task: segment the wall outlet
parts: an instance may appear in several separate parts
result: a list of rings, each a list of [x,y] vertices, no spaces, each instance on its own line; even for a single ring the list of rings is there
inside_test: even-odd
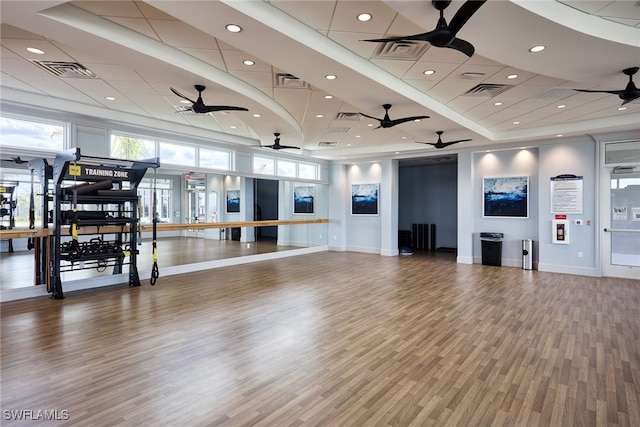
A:
[[[583,252],[579,251],[577,254],[578,258],[583,258]]]
[[[583,220],[579,219],[577,219],[574,221],[575,225],[583,225]]]

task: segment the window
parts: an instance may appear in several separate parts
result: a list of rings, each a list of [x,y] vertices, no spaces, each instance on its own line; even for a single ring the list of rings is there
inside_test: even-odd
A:
[[[225,151],[212,150],[200,148],[199,153],[199,167],[217,169],[226,170],[230,170],[230,161],[231,157],[229,152]]]
[[[18,147],[22,149],[35,149],[51,151],[62,151],[64,148],[64,126],[45,123],[21,120],[5,117],[0,117],[0,145],[9,147]]]
[[[317,174],[318,176],[317,169],[318,169],[317,165],[303,163],[299,163],[298,166],[298,176],[299,178],[308,179],[317,179]]]
[[[253,167],[253,172],[259,174],[274,175],[274,158],[269,158],[254,156]]]
[[[277,160],[277,175],[281,176],[290,177],[296,177],[296,163],[288,161],[281,160]]]
[[[134,137],[121,135],[111,134],[111,157],[132,160],[138,160],[156,157],[156,146],[155,141]]]
[[[194,146],[182,145],[160,142],[160,154],[161,164],[165,163],[186,166],[195,166],[195,152],[196,150]]]
[[[167,223],[171,223],[171,204],[172,182],[170,179],[166,179],[156,178],[156,192],[157,202],[156,209],[159,218],[159,222]],[[138,194],[141,199],[141,206],[142,214],[140,219],[142,223],[151,223],[153,219],[153,178],[144,178],[138,186]]]

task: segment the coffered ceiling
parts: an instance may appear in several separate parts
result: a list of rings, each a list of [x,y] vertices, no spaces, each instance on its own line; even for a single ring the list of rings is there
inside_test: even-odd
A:
[[[282,144],[301,147],[300,154],[333,160],[387,156],[403,158],[498,146],[507,143],[617,131],[640,131],[640,99],[624,105],[615,94],[577,92],[572,89],[622,90],[630,79],[621,70],[640,65],[640,8],[636,1],[487,1],[462,28],[457,36],[474,44],[476,53],[471,58],[456,50],[434,47],[425,42],[373,43],[362,40],[422,33],[435,29],[439,14],[430,1],[301,0],[137,1],[4,1],[0,2],[1,29],[0,98],[7,104],[26,104],[180,131],[186,129],[245,146],[273,144],[274,133],[279,131]],[[248,111],[215,112],[203,115],[177,112],[186,106],[170,87],[194,100],[198,97],[194,84],[207,86],[202,95],[205,104],[247,107]],[[411,121],[386,129],[361,114],[383,118],[383,104],[390,104],[389,117],[430,116],[419,122]],[[441,150],[415,141],[436,142],[436,131],[444,131],[443,140],[473,139]],[[443,13],[449,22],[464,1],[453,1]],[[359,14],[367,12],[373,17],[365,23],[357,19]],[[228,32],[226,24],[240,25],[241,32]],[[535,44],[547,47],[537,54],[528,51]],[[38,48],[42,53],[31,53],[27,48]],[[640,86],[640,73],[634,79]]]

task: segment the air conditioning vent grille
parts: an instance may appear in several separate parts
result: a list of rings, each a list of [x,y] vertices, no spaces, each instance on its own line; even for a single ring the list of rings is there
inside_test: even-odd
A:
[[[362,115],[360,113],[348,112],[339,112],[334,119],[339,120],[354,121],[358,121],[362,119]]]
[[[352,128],[348,127],[328,127],[326,133],[335,134],[346,134],[350,132]]]
[[[99,78],[94,73],[87,68],[77,62],[55,61],[51,61],[29,60],[31,62],[47,72],[57,77],[68,78]]]
[[[477,85],[463,94],[463,96],[489,97],[494,97],[504,92],[513,87],[512,85],[498,84],[484,83]]]
[[[337,146],[338,144],[338,142],[328,141],[321,141],[316,145],[321,146],[325,146],[323,147],[330,146]]]
[[[274,87],[286,88],[309,89],[310,87],[308,83],[291,74],[287,73],[276,73],[274,76]]]
[[[538,99],[563,99],[575,94],[576,93],[575,89],[558,87],[549,90],[535,97]]]
[[[429,48],[430,44],[419,41],[406,40],[402,41],[385,42],[381,43],[375,52],[373,59],[413,60],[414,61],[419,59]]]

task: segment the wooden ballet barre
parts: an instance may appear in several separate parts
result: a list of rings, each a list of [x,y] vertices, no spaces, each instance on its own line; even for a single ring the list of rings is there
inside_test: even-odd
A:
[[[187,224],[179,224],[157,223],[157,231],[193,230],[196,229],[216,229],[227,228],[250,227],[261,227],[268,226],[291,225],[314,224],[328,223],[330,221],[326,218],[322,218],[318,219],[284,220],[241,221],[229,222],[195,223]],[[139,227],[142,232],[150,232],[152,229],[152,224],[142,224]]]
[[[12,229],[8,230],[0,230],[0,239],[26,238],[43,237],[47,237],[53,234],[54,229]]]

